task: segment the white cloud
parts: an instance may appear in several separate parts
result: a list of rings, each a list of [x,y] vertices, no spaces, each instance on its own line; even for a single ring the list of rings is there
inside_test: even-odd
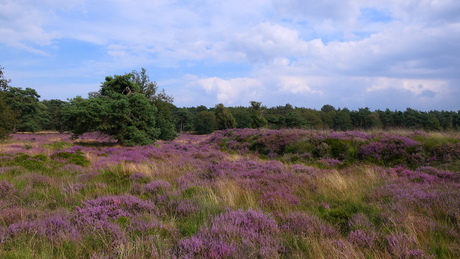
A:
[[[277,57],[285,57],[300,56],[304,55],[307,48],[306,42],[305,42],[299,38],[299,32],[294,30],[289,29],[279,25],[264,22],[250,28],[242,33],[238,33],[229,42],[229,49],[238,53],[243,53],[247,60],[251,62],[268,62]]]
[[[227,80],[219,78],[214,77],[210,78],[199,79],[197,83],[209,94],[210,93],[217,97],[217,102],[222,103],[226,105],[233,105],[237,103],[241,103],[242,100],[246,100],[246,102],[256,99],[260,98],[265,89],[261,84],[260,81],[252,78],[236,78]]]

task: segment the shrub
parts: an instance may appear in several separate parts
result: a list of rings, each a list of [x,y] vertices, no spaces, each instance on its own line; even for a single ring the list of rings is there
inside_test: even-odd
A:
[[[278,257],[278,251],[281,247],[280,242],[278,225],[275,220],[261,212],[251,210],[245,211],[240,210],[236,211],[228,211],[213,219],[209,226],[204,227],[194,236],[180,241],[177,256],[184,258],[244,258],[250,255],[255,258],[274,258]]]
[[[397,136],[393,136],[391,137],[387,137],[382,139],[378,142],[371,142],[360,147],[359,154],[362,159],[379,164],[389,166],[403,164],[416,165],[421,156],[422,148],[421,144],[409,138]]]
[[[12,184],[5,180],[1,181],[0,182],[0,198],[4,198],[14,193],[15,191],[15,189],[13,185]]]

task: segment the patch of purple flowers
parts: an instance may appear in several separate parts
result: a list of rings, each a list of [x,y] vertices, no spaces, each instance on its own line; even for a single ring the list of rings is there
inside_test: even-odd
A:
[[[0,180],[0,198],[4,198],[14,193],[15,191],[15,189],[13,185],[7,181],[6,180],[2,180],[1,182]]]
[[[106,221],[110,219],[116,219],[120,217],[131,217],[145,212],[148,213],[155,213],[156,209],[155,205],[149,201],[140,199],[134,196],[128,195],[120,195],[118,196],[109,196],[97,198],[92,200],[84,201],[82,205],[75,210],[79,221],[85,224],[91,224],[97,221]]]
[[[215,218],[211,221],[210,225],[201,229],[198,234],[189,238],[180,241],[177,256],[181,258],[245,258],[249,256],[256,258],[274,258],[278,257],[278,252],[281,246],[280,241],[278,237],[279,231],[276,221],[260,211],[255,211],[251,210],[245,211],[239,210],[226,212]]]
[[[171,185],[168,181],[160,180],[156,180],[144,185],[144,190],[146,193],[155,194],[159,194],[163,193],[168,190],[171,186]]]
[[[295,235],[310,237],[338,237],[339,233],[337,230],[327,223],[321,220],[317,217],[313,215],[308,214],[304,212],[294,212],[281,217],[281,221],[280,226],[283,231],[289,232]]]

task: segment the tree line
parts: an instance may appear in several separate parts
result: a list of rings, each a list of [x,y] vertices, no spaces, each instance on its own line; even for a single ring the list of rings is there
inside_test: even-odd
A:
[[[397,128],[415,130],[438,131],[460,131],[460,111],[420,111],[408,108],[404,111],[390,110],[371,110],[367,107],[354,110],[325,105],[319,110],[301,107],[295,107],[289,104],[283,106],[269,107],[263,106],[261,102],[251,101],[248,106],[225,107],[222,103],[210,108],[203,105],[192,107],[176,107],[173,103],[173,97],[167,94],[164,89],[160,91],[156,82],[151,81],[144,68],[139,71],[134,70],[124,75],[107,76],[97,92],[89,92],[87,99],[80,96],[65,101],[55,99],[39,101],[40,96],[33,88],[10,87],[11,80],[5,78],[2,67],[0,67],[0,138],[6,138],[11,132],[27,132],[48,131],[71,132],[73,137],[77,138],[85,132],[98,131],[109,135],[120,143],[128,145],[149,144],[158,139],[173,140],[179,132],[195,132],[199,134],[211,133],[215,130],[234,128],[264,128],[279,129],[290,128],[313,129],[328,129],[337,131]]]

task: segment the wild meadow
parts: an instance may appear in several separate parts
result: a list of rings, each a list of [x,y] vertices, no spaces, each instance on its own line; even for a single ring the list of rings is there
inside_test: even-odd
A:
[[[460,135],[456,133],[394,131],[390,132],[330,132],[326,131],[233,129],[206,135],[183,134],[172,141],[158,142],[154,145],[128,147],[122,146],[99,134],[84,134],[80,140],[71,140],[68,134],[13,134],[11,139],[0,142],[0,258],[460,258]]]

